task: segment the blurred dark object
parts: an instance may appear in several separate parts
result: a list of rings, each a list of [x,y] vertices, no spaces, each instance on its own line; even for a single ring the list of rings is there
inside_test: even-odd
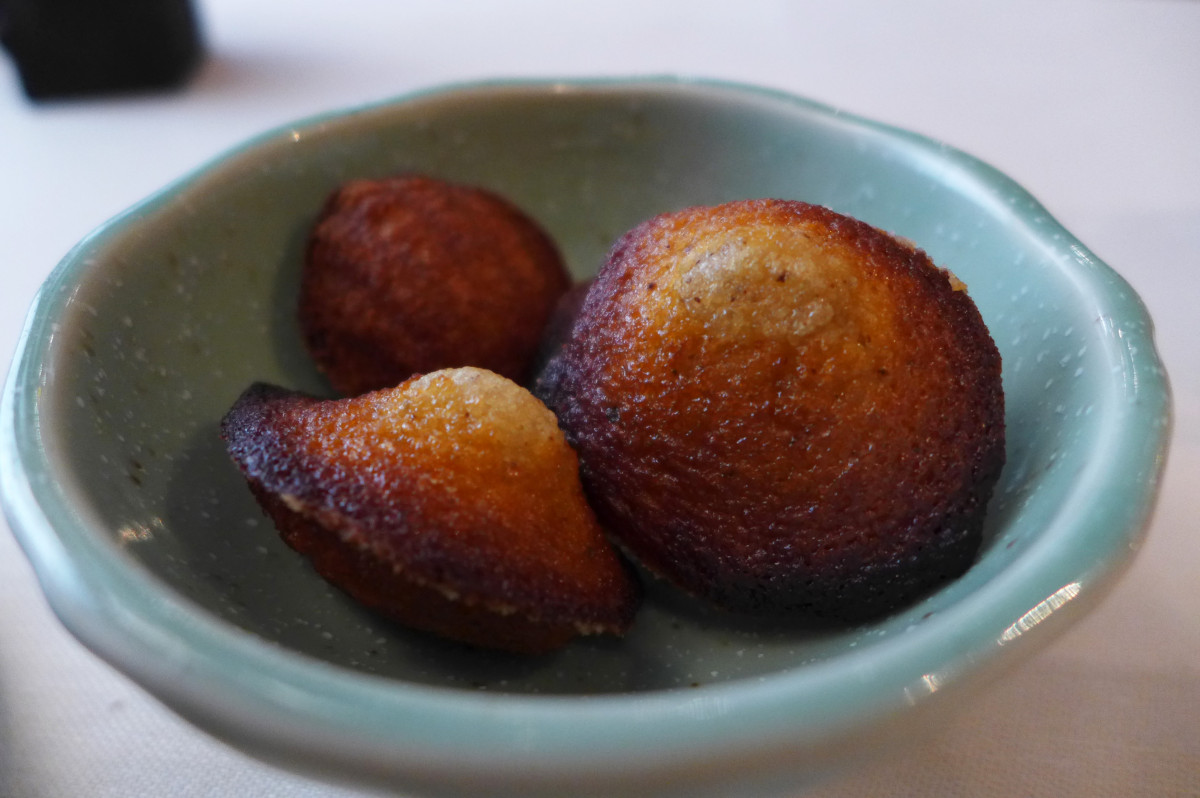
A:
[[[183,84],[201,60],[203,52],[199,28],[190,0],[0,0],[0,42],[13,55],[26,95],[35,100],[170,89]]]

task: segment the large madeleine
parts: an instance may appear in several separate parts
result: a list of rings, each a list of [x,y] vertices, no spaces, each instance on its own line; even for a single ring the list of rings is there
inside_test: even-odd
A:
[[[964,286],[914,247],[859,221],[802,202],[756,199],[665,214],[634,228],[616,244],[585,300],[570,334],[541,377],[537,391],[555,413],[580,457],[585,488],[609,532],[650,570],[693,593],[733,610],[806,618],[861,619],[890,611],[968,568],[978,548],[986,506],[1004,461],[1004,415],[1000,356]]]

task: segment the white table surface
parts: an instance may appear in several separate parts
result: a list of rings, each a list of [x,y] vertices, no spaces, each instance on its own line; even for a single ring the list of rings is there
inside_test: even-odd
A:
[[[0,368],[7,370],[25,312],[37,288],[61,256],[90,230],[162,185],[263,129],[311,114],[452,81],[490,77],[675,74],[731,79],[784,89],[939,138],[986,160],[1022,183],[1071,231],[1130,281],[1149,305],[1174,391],[1176,424],[1162,497],[1145,546],[1123,581],[1100,608],[1043,652],[1009,674],[939,732],[818,790],[818,796],[1200,796],[1200,292],[1200,3],[1193,0],[1018,0],[989,4],[955,1],[701,2],[459,2],[199,0],[210,57],[186,91],[167,95],[34,106],[25,101],[10,63],[0,63]],[[0,521],[0,798],[244,796],[353,796],[359,793],[306,780],[254,762],[186,725],[68,636],[47,608],[27,561]]]

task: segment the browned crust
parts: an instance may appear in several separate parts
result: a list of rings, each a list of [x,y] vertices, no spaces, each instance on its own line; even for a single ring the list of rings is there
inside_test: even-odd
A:
[[[969,567],[979,545],[985,508],[1004,461],[1004,416],[1000,357],[975,306],[921,251],[863,223],[799,201],[757,200],[665,214],[636,227],[616,244],[585,302],[570,338],[542,375],[537,388],[580,455],[585,488],[609,532],[650,569],[689,591],[735,610],[854,620],[890,611]],[[734,259],[746,278],[721,276],[726,252],[755,253]],[[803,304],[815,294],[826,304]],[[816,319],[808,330],[796,318]]]
[[[303,338],[314,360],[339,392],[347,396],[398,384],[413,374],[466,365],[483,367],[519,382],[527,379],[543,327],[558,298],[569,287],[569,278],[556,246],[535,221],[505,199],[483,189],[457,185],[423,176],[401,176],[387,179],[350,181],[331,195],[310,232],[300,290],[299,319]]]
[[[519,387],[508,384],[544,416],[522,420],[523,404],[500,419],[509,425],[525,425],[514,435],[529,439],[530,452],[511,454],[491,445],[489,432],[465,433],[469,425],[450,417],[461,409],[449,394],[436,396],[427,404],[404,404],[402,396],[417,381],[352,399],[323,401],[271,386],[257,385],[247,390],[224,418],[221,431],[230,453],[287,543],[308,556],[322,576],[371,608],[411,626],[473,644],[523,652],[546,652],[581,634],[622,634],[632,622],[641,594],[626,564],[616,554],[587,506],[577,476],[577,462],[547,410]],[[421,415],[410,437],[393,429],[409,421],[409,415]],[[371,426],[391,412],[402,418],[382,421],[386,438]],[[425,411],[434,404],[449,408],[444,419]],[[435,440],[439,426],[457,440]],[[447,392],[445,385],[435,382],[426,390]]]
[[[317,572],[366,607],[411,628],[472,645],[524,654],[542,654],[558,649],[580,634],[574,623],[530,618],[520,613],[502,613],[484,605],[453,597],[432,585],[422,584],[397,573],[393,568],[371,555],[367,549],[350,543],[304,515],[293,511],[275,495],[268,492],[259,483],[251,482],[252,491],[263,509],[272,519],[287,545],[308,557]]]

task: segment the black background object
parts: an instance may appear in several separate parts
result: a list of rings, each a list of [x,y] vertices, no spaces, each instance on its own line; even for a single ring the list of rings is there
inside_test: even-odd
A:
[[[26,95],[37,100],[172,89],[183,84],[204,57],[198,21],[190,0],[0,0],[0,41],[13,57]]]

